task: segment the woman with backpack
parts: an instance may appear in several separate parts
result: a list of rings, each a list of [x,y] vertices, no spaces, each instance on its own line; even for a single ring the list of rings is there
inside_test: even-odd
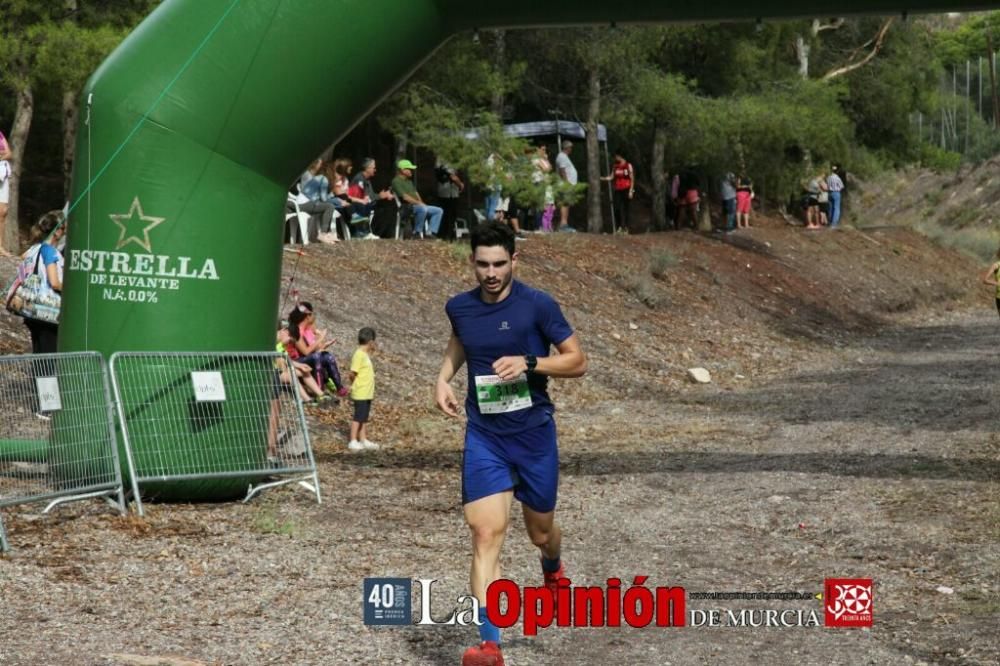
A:
[[[66,228],[62,210],[53,210],[43,215],[32,229],[31,247],[21,256],[25,262],[32,261],[32,274],[37,275],[40,286],[39,292],[45,304],[51,308],[57,309],[61,304],[61,293],[63,285],[63,272],[64,258],[57,247],[65,234]],[[58,324],[24,315],[24,322],[30,333],[32,345],[32,353],[55,353],[57,348]]]

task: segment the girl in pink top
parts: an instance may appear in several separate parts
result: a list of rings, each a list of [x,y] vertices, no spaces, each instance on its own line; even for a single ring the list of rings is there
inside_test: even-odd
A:
[[[300,302],[289,315],[289,329],[295,339],[294,344],[296,350],[300,355],[299,360],[312,368],[318,382],[343,398],[348,390],[343,384],[335,356],[325,349],[333,344],[334,340],[326,341],[326,331],[315,329],[315,316],[312,305],[307,302]]]

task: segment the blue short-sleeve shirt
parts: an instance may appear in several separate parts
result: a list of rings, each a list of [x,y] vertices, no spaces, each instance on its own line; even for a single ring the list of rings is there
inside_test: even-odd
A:
[[[543,424],[550,418],[554,408],[547,393],[547,376],[529,373],[528,381],[532,404],[529,408],[501,414],[481,414],[476,400],[475,379],[476,375],[494,375],[492,364],[500,357],[531,354],[540,357],[548,356],[551,346],[564,342],[574,333],[556,301],[549,294],[513,280],[510,295],[498,303],[483,302],[479,287],[455,296],[448,301],[446,309],[453,331],[465,350],[469,390],[466,402],[466,410],[470,425],[498,434],[515,434]]]

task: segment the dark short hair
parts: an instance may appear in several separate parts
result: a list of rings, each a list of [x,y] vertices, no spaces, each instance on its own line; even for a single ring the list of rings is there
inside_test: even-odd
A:
[[[358,336],[358,344],[363,345],[373,341],[376,339],[376,333],[374,329],[370,327],[364,327],[360,329]]]
[[[470,241],[473,254],[477,247],[503,247],[508,253],[512,258],[515,252],[515,236],[513,230],[504,223],[497,221],[489,221],[475,227],[470,234]]]

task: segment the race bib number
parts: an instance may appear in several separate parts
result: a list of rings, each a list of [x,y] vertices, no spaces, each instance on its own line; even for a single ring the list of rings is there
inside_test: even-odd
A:
[[[522,374],[513,380],[503,380],[497,375],[475,376],[478,407],[481,414],[497,414],[508,413],[529,408],[532,402],[526,374]]]

